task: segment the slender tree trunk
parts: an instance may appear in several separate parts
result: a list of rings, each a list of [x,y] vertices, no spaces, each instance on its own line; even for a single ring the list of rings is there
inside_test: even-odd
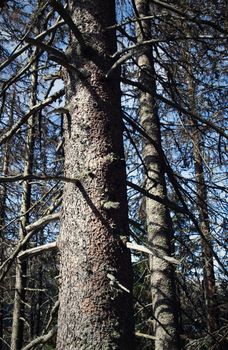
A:
[[[26,259],[21,262],[17,259],[16,268],[15,293],[14,301],[13,318],[12,326],[11,345],[11,350],[19,350],[23,347],[24,331],[24,320],[22,319],[24,315],[25,303],[25,288],[26,284],[27,264]],[[28,121],[27,125],[28,129],[25,147],[25,153],[24,176],[31,175],[33,167],[34,145],[34,135],[35,115],[33,115]],[[23,239],[25,236],[24,228],[29,224],[29,216],[28,211],[31,205],[31,184],[27,181],[23,181],[23,192],[21,206],[21,219],[19,233],[19,238]],[[31,94],[29,107],[32,108],[36,103],[37,79],[37,74],[36,70],[37,66],[37,62],[33,64],[33,68],[35,73],[32,74],[31,89]]]
[[[0,264],[4,263],[5,257],[5,248],[6,250],[5,239],[7,238],[4,233],[4,226],[6,222],[6,208],[7,190],[7,186],[1,186],[0,189]],[[4,348],[4,342],[1,340],[4,339],[4,290],[7,288],[1,282],[0,287],[0,350]],[[4,148],[4,152],[2,164],[2,175],[7,176],[9,171],[10,157],[10,141],[7,141]],[[9,126],[12,126],[14,123],[13,115],[14,111],[15,99],[15,92],[13,92],[11,104],[11,108],[9,118]]]
[[[143,46],[138,55],[139,77],[141,83],[150,89],[154,90],[154,95],[143,92],[140,93],[139,112],[141,123],[144,129],[153,141],[153,144],[145,140],[144,142],[143,159],[146,167],[145,182],[145,187],[147,191],[163,199],[167,196],[164,171],[161,165],[161,160],[159,154],[162,150],[159,119],[155,96],[156,88],[155,73],[151,46]],[[150,259],[152,304],[154,320],[154,334],[156,338],[155,345],[155,350],[172,350],[180,348],[179,339],[177,306],[175,288],[175,279],[173,266],[167,262],[153,255]],[[168,209],[164,205],[146,197],[146,221],[149,244],[159,252],[159,255],[165,255],[170,256],[173,251],[173,232],[172,223]],[[150,22],[145,20],[138,22],[136,30],[138,43],[143,40],[151,39],[151,35]],[[135,0],[137,12],[139,17],[149,16],[149,0]]]
[[[70,40],[69,60],[80,71],[80,75],[73,71],[69,72],[66,78],[66,97],[69,113],[65,126],[65,175],[79,180],[72,184],[65,184],[61,234],[59,240],[59,246],[61,254],[61,281],[57,344],[57,350],[83,349],[104,350],[111,349],[134,350],[134,338],[132,300],[132,276],[130,254],[120,237],[128,235],[128,213],[126,193],[126,180],[122,133],[122,125],[120,105],[119,73],[115,72],[109,80],[104,77],[113,63],[109,57],[116,51],[116,40],[114,31],[104,29],[115,23],[115,2],[111,0],[73,0],[69,1],[72,19],[81,32],[86,43],[86,48],[78,44],[73,34]]]
[[[2,264],[4,260],[4,239],[1,228],[4,226],[5,208],[5,196],[2,192],[4,191],[5,193],[5,190],[2,190],[0,194],[1,195],[0,204],[0,230],[1,234],[0,241],[0,264]],[[4,287],[1,282],[0,287],[0,350],[4,349],[3,348],[4,325],[3,323],[4,317]]]
[[[39,291],[38,294],[38,298],[36,306],[35,322],[34,329],[34,334],[37,336],[39,336],[41,332],[42,328],[42,319],[41,308],[43,300],[43,292]],[[37,287],[41,290],[43,287],[43,277],[42,266],[39,266],[38,273],[38,283]]]
[[[218,329],[218,311],[216,307],[216,289],[214,269],[213,258],[213,252],[212,239],[210,229],[207,199],[207,191],[205,182],[203,161],[202,156],[202,146],[201,133],[198,126],[198,121],[192,120],[193,129],[191,135],[193,146],[193,154],[196,180],[197,200],[197,204],[199,215],[200,227],[202,235],[201,241],[203,264],[204,284],[203,282],[204,294],[207,316],[207,330],[211,333]],[[195,88],[191,76],[188,81],[189,87],[189,94],[191,109],[194,114],[196,112],[195,93]]]
[[[30,337],[31,341],[34,337],[36,337],[40,336],[41,331],[43,327],[42,326],[43,321],[42,319],[41,308],[43,300],[43,292],[41,291],[43,287],[43,271],[42,266],[39,262],[39,265],[34,267],[33,269],[36,269],[36,278],[35,278],[33,283],[32,284],[32,288],[36,288],[39,290],[36,295],[33,296],[31,300],[30,319]],[[45,243],[42,229],[37,235],[36,240],[36,245],[38,246],[46,244]]]
[[[6,194],[7,196],[6,186],[1,186],[0,189],[0,264],[4,263],[5,257],[5,253],[4,255],[6,245],[5,244],[5,236],[3,230],[4,224],[5,226],[6,204]],[[4,287],[1,282],[0,287],[0,350],[4,350],[4,344],[3,342],[4,336]],[[3,159],[2,166],[2,175],[7,177],[9,165],[9,143],[7,142],[5,146]]]

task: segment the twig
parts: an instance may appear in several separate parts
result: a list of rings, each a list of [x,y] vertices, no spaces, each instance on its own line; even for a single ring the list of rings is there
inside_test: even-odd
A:
[[[139,332],[135,332],[135,336],[140,337],[142,337],[148,339],[154,340],[159,339],[157,337],[143,333]]]
[[[1,145],[6,141],[11,138],[24,123],[26,123],[30,116],[37,112],[51,103],[55,101],[59,98],[63,96],[65,92],[64,89],[61,89],[61,90],[55,93],[54,94],[43,101],[35,105],[30,109],[28,113],[27,113],[20,119],[5,133],[0,137],[0,145]]]
[[[35,339],[28,344],[24,347],[23,346],[22,350],[29,350],[40,344],[44,344],[48,342],[55,334],[56,336],[57,330],[57,326],[54,326],[48,333]]]
[[[60,216],[60,215],[59,211],[58,213],[50,214],[48,215],[25,227],[25,230],[27,233],[24,239],[20,240],[17,246],[13,252],[4,262],[0,267],[0,273],[1,271],[0,278],[0,283],[7,273],[13,262],[19,253],[36,231],[42,227],[53,221],[59,220]]]

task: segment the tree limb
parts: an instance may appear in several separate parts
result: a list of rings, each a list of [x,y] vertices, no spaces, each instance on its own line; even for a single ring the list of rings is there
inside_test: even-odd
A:
[[[24,347],[23,346],[22,350],[29,350],[35,347],[40,344],[44,344],[48,342],[51,338],[57,334],[57,326],[54,326],[48,333],[37,338],[33,340],[28,344]]]
[[[49,223],[53,221],[59,220],[60,216],[60,212],[56,213],[50,214],[25,227],[26,235],[23,239],[19,241],[15,249],[11,255],[6,259],[0,267],[0,283],[7,273],[16,257],[17,257],[19,253],[38,229],[42,228],[48,224]]]
[[[0,138],[0,145],[1,145],[13,136],[21,126],[25,123],[26,123],[30,116],[55,101],[59,98],[63,96],[65,92],[64,89],[61,89],[61,90],[55,93],[54,94],[43,101],[35,105],[30,109],[28,113],[27,113],[12,126],[7,132],[3,133],[1,134],[3,134]]]
[[[164,205],[175,211],[180,213],[185,214],[187,213],[185,209],[183,207],[179,206],[173,202],[166,198],[162,198],[156,195],[154,195],[143,188],[129,181],[127,181],[127,186],[128,186],[147,197]]]
[[[167,9],[171,11],[172,12],[176,13],[181,16],[194,23],[198,24],[202,24],[207,25],[216,30],[222,33],[227,35],[228,32],[227,31],[217,24],[209,20],[198,18],[194,14],[192,15],[185,11],[181,10],[180,10],[175,6],[169,3],[166,3],[162,1],[158,0],[149,0],[155,4]]]
[[[55,0],[51,0],[50,2],[53,7],[59,14],[63,19],[68,26],[69,26],[72,31],[74,35],[78,41],[82,49],[84,49],[86,46],[84,39],[81,33],[73,21],[71,17],[67,11],[61,4],[60,2]]]
[[[55,242],[51,242],[53,243],[50,243],[43,245],[28,249],[18,254],[18,258],[21,260],[26,259],[28,257],[34,256],[44,252],[52,250],[56,250],[57,248],[57,243]]]
[[[135,332],[135,335],[138,337],[142,337],[148,339],[154,340],[159,339],[157,337],[143,333],[139,332]]]
[[[76,186],[79,182],[79,179],[71,178],[63,176],[55,175],[40,175],[30,174],[26,175],[20,174],[18,175],[11,176],[3,177],[5,176],[0,176],[0,184],[3,183],[9,183],[21,181],[42,180],[40,181],[43,181],[54,180],[67,182],[76,184]]]
[[[0,71],[9,65],[13,60],[19,56],[30,47],[30,44],[27,44],[22,47],[22,48],[15,52],[0,65]],[[43,39],[46,35],[51,33],[58,28],[63,24],[65,23],[63,22],[65,21],[61,20],[59,21],[58,21],[52,26],[35,37],[34,39],[39,40],[39,39]]]
[[[155,250],[153,248],[152,250],[142,245],[134,244],[136,243],[126,242],[127,249],[128,248],[132,250],[136,250],[137,251],[146,253],[150,255],[154,255],[160,258],[161,259],[173,264],[178,265],[180,264],[180,261],[172,257],[168,256],[161,256],[156,253],[158,253],[156,249],[154,253],[153,251]]]
[[[189,111],[177,103],[170,100],[161,95],[156,93],[155,97],[156,97],[163,102],[172,107],[176,109],[180,112],[191,117],[192,118],[197,120],[206,125],[210,127],[218,133],[228,139],[228,136],[224,130],[209,120],[206,119],[200,116],[199,114]],[[121,78],[122,82],[136,87],[143,91],[148,93],[152,93],[152,91],[137,81],[133,81],[129,79],[125,78]]]

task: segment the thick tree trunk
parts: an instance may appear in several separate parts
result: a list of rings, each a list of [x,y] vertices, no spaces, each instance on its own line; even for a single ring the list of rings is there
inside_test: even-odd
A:
[[[201,241],[203,265],[204,283],[203,282],[205,304],[207,315],[207,330],[211,333],[218,329],[218,311],[216,307],[216,289],[214,269],[212,239],[210,229],[207,199],[207,192],[204,175],[204,169],[202,155],[202,150],[201,143],[202,145],[201,135],[197,121],[193,120],[192,121],[193,128],[191,136],[193,145],[193,155],[195,171],[197,196],[197,204],[199,215],[200,227],[202,236]],[[189,89],[189,94],[191,109],[194,114],[196,112],[195,95],[195,87],[190,76],[188,81]]]
[[[152,50],[150,46],[146,47],[144,46],[140,51],[138,55],[139,77],[141,83],[151,90],[154,90],[154,95],[143,92],[140,93],[139,112],[141,123],[144,129],[153,141],[153,144],[146,140],[144,141],[143,158],[146,167],[145,182],[145,187],[147,191],[165,200],[167,195],[164,172],[161,166],[162,162],[159,154],[162,154],[162,150],[159,119],[155,96],[156,89],[155,74],[153,61]],[[175,279],[173,267],[167,262],[153,255],[150,259],[152,303],[154,322],[155,347],[156,350],[170,350],[179,349],[177,305],[175,291]],[[162,204],[146,197],[146,221],[149,245],[153,246],[158,251],[160,256],[164,255],[171,256],[173,249],[172,247],[173,235],[172,223],[168,209]],[[136,30],[138,42],[151,38],[150,22],[145,20],[138,22]],[[145,0],[135,0],[137,12],[139,17],[149,16],[149,1]]]
[[[65,175],[79,180],[72,184],[65,184],[61,234],[59,240],[59,246],[61,254],[61,282],[57,345],[57,350],[90,349],[98,350],[134,349],[132,298],[132,275],[129,251],[122,242],[121,237],[128,235],[128,211],[127,207],[125,166],[121,123],[119,77],[117,72],[107,80],[104,75],[110,68],[112,63],[109,57],[116,51],[116,40],[114,31],[106,31],[105,28],[115,23],[115,5],[113,0],[98,0],[94,1],[82,0],[70,0],[70,10],[72,19],[81,32],[87,47],[80,46],[72,35],[70,42],[69,60],[81,72],[69,71],[66,79],[66,97],[69,113],[65,126]]]
[[[24,331],[24,320],[23,320],[25,305],[25,289],[26,283],[27,263],[26,259],[21,262],[17,259],[16,268],[15,293],[14,299],[13,320],[12,325],[11,346],[11,350],[19,350],[23,347]],[[35,114],[29,119],[27,124],[28,128],[25,149],[25,153],[24,176],[32,174],[33,165],[34,147],[34,136]],[[30,207],[31,201],[31,184],[27,181],[23,181],[23,193],[21,205],[21,225],[19,231],[19,239],[23,239],[25,236],[24,229],[29,223],[29,216],[28,211]],[[37,69],[37,62],[33,66],[35,72],[32,76],[31,88],[30,107],[31,109],[36,103],[37,77],[36,67]]]

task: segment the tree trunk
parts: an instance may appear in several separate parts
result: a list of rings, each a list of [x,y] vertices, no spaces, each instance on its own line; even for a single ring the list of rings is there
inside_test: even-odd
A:
[[[24,320],[23,320],[25,305],[25,288],[26,284],[27,264],[26,259],[21,262],[17,259],[16,265],[16,269],[15,292],[14,300],[13,319],[12,325],[11,346],[11,350],[19,350],[23,347],[24,331]],[[23,175],[26,176],[32,174],[33,165],[34,147],[34,135],[35,115],[32,115],[29,119],[27,125],[28,129],[25,147],[25,158],[24,171]],[[27,181],[23,181],[23,193],[21,205],[21,217],[19,233],[19,239],[23,239],[25,236],[24,229],[29,223],[29,216],[28,211],[30,207],[31,203],[31,184]],[[36,103],[37,77],[37,62],[33,64],[34,73],[32,75],[31,90],[31,94],[29,106],[31,109]]]
[[[117,71],[107,80],[105,76],[112,64],[110,57],[116,50],[116,40],[114,31],[104,29],[115,23],[115,4],[113,0],[98,0],[94,1],[84,0],[70,0],[70,11],[73,21],[82,33],[86,46],[78,44],[72,33],[68,58],[80,73],[69,71],[66,77],[66,100],[69,112],[65,125],[65,176],[77,179],[75,184],[65,183],[64,202],[59,245],[61,256],[61,274],[60,307],[58,321],[57,350],[82,349],[113,349],[134,349],[132,298],[132,275],[129,251],[122,242],[121,237],[128,235],[128,213],[126,193],[126,180],[120,105],[119,75]]]
[[[153,141],[153,144],[146,140],[144,141],[143,160],[146,167],[145,180],[145,187],[147,191],[166,200],[167,194],[164,172],[160,156],[162,150],[159,119],[155,96],[156,90],[155,72],[154,67],[152,51],[151,46],[143,46],[138,55],[139,78],[142,84],[150,90],[154,90],[154,94],[140,92],[139,112],[141,124],[144,129]],[[152,303],[154,322],[155,350],[180,349],[179,340],[177,303],[176,301],[174,269],[172,265],[156,256],[150,257],[151,282]],[[146,223],[148,235],[148,241],[150,246],[155,248],[159,252],[159,256],[165,255],[170,256],[173,251],[173,232],[172,223],[168,209],[162,204],[146,197]],[[145,40],[151,39],[150,20],[137,22],[137,42]],[[149,1],[145,0],[135,0],[136,8],[139,17],[149,16]]]
[[[7,186],[1,186],[0,189],[0,234],[1,232],[0,239],[0,264],[4,263],[5,257],[5,250],[8,245],[5,241],[7,238],[4,232],[4,226],[6,223],[6,213],[7,207],[6,203],[7,197]],[[5,297],[4,292],[6,288],[1,281],[0,286],[0,350],[5,348],[3,341],[4,339],[4,299]],[[7,176],[9,171],[10,155],[10,150],[11,148],[10,141],[7,141],[4,148],[3,152],[2,171],[2,176]],[[16,97],[15,90],[12,95],[12,98],[9,119],[9,126],[12,126],[14,123],[13,117],[15,102],[15,95]]]
[[[6,186],[1,186],[0,189],[0,234],[1,232],[0,239],[0,265],[4,262],[5,258],[5,249],[7,245],[5,243],[5,236],[3,232],[3,228],[5,224],[6,208],[6,199],[7,193]],[[4,341],[3,343],[4,335],[4,287],[1,282],[0,287],[0,350],[4,349]],[[2,165],[2,175],[7,177],[9,165],[9,143],[7,142],[5,146]]]
[[[207,330],[211,333],[218,329],[218,311],[216,308],[216,290],[214,269],[212,239],[210,229],[207,199],[207,192],[204,175],[204,169],[202,155],[202,143],[201,136],[197,121],[193,120],[192,121],[193,128],[191,136],[193,145],[193,155],[196,181],[197,199],[197,204],[199,215],[200,227],[202,236],[201,241],[203,264],[203,271],[204,279],[203,281],[204,295],[207,317]],[[190,76],[188,81],[189,89],[189,94],[191,110],[194,114],[196,112],[195,95],[195,87]]]

